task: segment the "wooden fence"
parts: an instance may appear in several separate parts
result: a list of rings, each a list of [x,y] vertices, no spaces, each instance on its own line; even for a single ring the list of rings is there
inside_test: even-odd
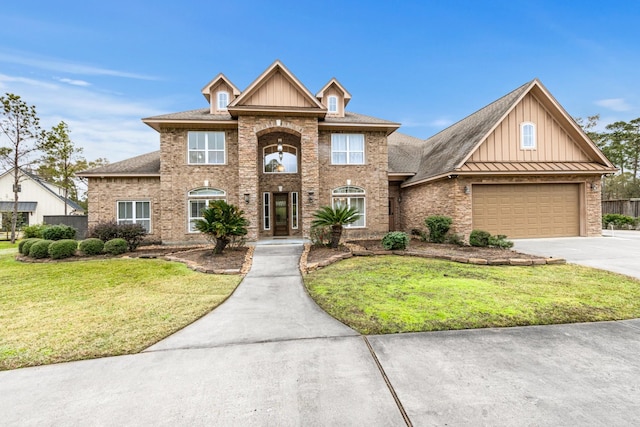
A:
[[[602,214],[620,214],[630,216],[635,218],[640,217],[640,199],[627,199],[623,200],[602,200]]]

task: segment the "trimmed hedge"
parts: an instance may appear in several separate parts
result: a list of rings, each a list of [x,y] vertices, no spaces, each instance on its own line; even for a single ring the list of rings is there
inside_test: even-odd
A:
[[[47,258],[49,255],[48,251],[49,247],[53,242],[52,240],[43,240],[41,239],[31,245],[29,252],[30,257],[38,259]]]
[[[22,227],[23,238],[27,239],[28,238],[43,238],[42,233],[44,229],[48,227],[48,225],[42,224],[33,224],[35,225],[31,225]]]
[[[110,240],[105,243],[104,248],[104,252],[111,255],[119,255],[127,252],[127,241],[121,238],[116,238]]]
[[[477,247],[485,247],[489,246],[489,240],[492,235],[488,232],[481,230],[473,230],[470,235],[469,240],[469,245]]]
[[[104,242],[97,238],[89,238],[79,242],[79,250],[83,255],[90,256],[98,255],[102,253],[104,248]]]
[[[21,240],[18,245],[18,250],[20,254],[27,255],[29,254],[29,250],[32,244],[39,240],[42,240],[39,238],[28,238]]]
[[[61,224],[57,225],[48,226],[42,230],[42,237],[46,240],[51,240],[56,241],[66,239],[75,239],[76,235],[76,229],[70,226]]]
[[[385,235],[382,240],[382,245],[384,249],[389,250],[405,250],[409,243],[409,238],[407,234],[403,232],[396,231],[390,232]]]
[[[74,256],[78,246],[78,241],[71,239],[64,239],[56,241],[49,245],[48,252],[49,256],[53,259],[61,259],[68,258]]]

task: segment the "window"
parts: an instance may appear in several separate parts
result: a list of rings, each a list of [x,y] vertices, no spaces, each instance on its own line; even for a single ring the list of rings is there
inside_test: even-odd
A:
[[[521,149],[536,149],[536,144],[535,125],[529,122],[525,122],[521,124]]]
[[[295,147],[287,145],[278,144],[276,145],[271,145],[264,148],[264,173],[297,173],[297,150]]]
[[[362,188],[354,186],[344,186],[334,189],[332,192],[332,206],[335,208],[345,205],[357,209],[360,214],[360,218],[355,222],[344,226],[347,228],[361,228],[366,226],[365,215],[366,215],[365,192]]]
[[[332,134],[331,142],[332,164],[364,164],[364,134]]]
[[[263,224],[264,230],[270,230],[270,193],[266,192],[264,193],[263,194]]]
[[[296,192],[292,192],[291,195],[291,228],[294,229],[298,229],[298,193]]]
[[[188,231],[193,233],[198,231],[195,227],[195,221],[199,219],[203,219],[202,212],[204,209],[208,208],[210,202],[214,200],[224,200],[226,195],[225,191],[213,188],[205,187],[204,188],[194,189],[188,193]]]
[[[151,231],[150,201],[117,201],[117,224],[141,224],[149,234]]]
[[[217,93],[217,109],[220,110],[226,110],[229,103],[229,95],[226,91],[221,91]]]
[[[328,112],[331,113],[337,113],[338,111],[338,101],[337,96],[329,96],[328,99]]]
[[[225,164],[225,132],[196,132],[192,131],[188,133],[188,164]]]

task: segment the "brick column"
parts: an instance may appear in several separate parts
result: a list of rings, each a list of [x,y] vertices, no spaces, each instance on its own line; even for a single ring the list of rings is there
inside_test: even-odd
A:
[[[240,208],[245,211],[245,216],[250,222],[248,229],[247,239],[250,241],[256,241],[258,237],[259,218],[258,205],[259,198],[258,191],[258,168],[257,159],[258,139],[255,130],[255,119],[251,117],[240,116],[238,119],[238,149],[239,165],[238,169],[239,181],[238,199]],[[250,200],[248,204],[244,201],[244,194],[249,194]]]
[[[305,120],[301,137],[301,186],[300,203],[302,218],[302,229],[303,237],[308,238],[310,235],[311,223],[313,220],[313,214],[320,206],[319,202],[320,192],[318,136],[317,118]],[[309,201],[309,193],[313,191],[313,202]]]

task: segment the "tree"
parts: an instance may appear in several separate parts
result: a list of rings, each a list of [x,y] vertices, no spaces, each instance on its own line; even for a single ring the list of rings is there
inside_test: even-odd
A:
[[[338,205],[337,207],[325,206],[321,207],[313,214],[315,218],[312,223],[312,227],[321,227],[330,226],[332,230],[331,236],[330,247],[334,249],[338,247],[343,230],[343,226],[356,222],[361,216],[359,212],[356,208],[345,205]]]
[[[0,102],[2,106],[2,118],[0,122],[0,128],[3,138],[7,142],[7,146],[0,146],[0,161],[8,166],[13,172],[13,187],[14,201],[11,225],[11,242],[15,244],[18,214],[18,204],[20,189],[20,182],[22,178],[21,168],[31,165],[33,161],[32,155],[39,150],[44,139],[44,134],[40,127],[35,107],[27,105],[19,96],[8,93],[0,97]]]
[[[246,235],[248,231],[246,227],[249,225],[249,221],[244,217],[244,211],[240,210],[237,206],[229,204],[222,200],[217,200],[210,203],[208,208],[202,211],[202,219],[195,220],[195,226],[197,230],[205,234],[214,244],[214,254],[221,254],[234,236],[242,236]]]

